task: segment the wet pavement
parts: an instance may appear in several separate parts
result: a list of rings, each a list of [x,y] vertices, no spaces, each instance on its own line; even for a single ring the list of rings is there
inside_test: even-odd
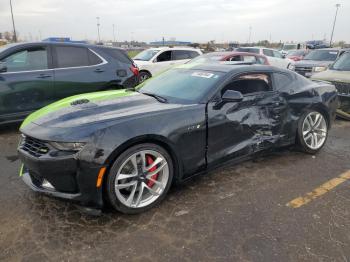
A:
[[[159,207],[140,215],[127,216],[113,211],[107,211],[97,218],[83,213],[73,204],[38,194],[27,188],[18,176],[19,162],[16,155],[16,147],[18,140],[16,127],[0,129],[0,261],[179,261],[350,261],[350,180],[345,181],[330,191],[299,208],[293,208],[286,206],[288,202],[313,190],[329,180],[336,177],[350,169],[350,122],[337,121],[323,150],[315,156],[307,155],[288,148],[254,160],[219,169],[207,175],[199,177],[181,186],[173,188],[167,197]]]

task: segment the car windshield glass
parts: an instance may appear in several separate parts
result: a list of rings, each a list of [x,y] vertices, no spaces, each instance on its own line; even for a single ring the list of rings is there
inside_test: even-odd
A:
[[[215,55],[211,54],[209,55],[210,54],[206,55],[199,56],[189,61],[188,63],[202,63],[213,62],[220,61],[223,57],[223,55],[219,55],[217,54]]]
[[[293,50],[295,51],[290,51],[288,54],[288,56],[300,56],[304,55],[305,51],[303,50]]]
[[[15,43],[11,44],[9,44],[2,46],[0,46],[0,53],[10,48],[10,47],[14,47],[12,46],[19,45]]]
[[[144,82],[140,86],[139,92],[157,95],[166,98],[169,102],[178,103],[194,103],[199,102],[202,97],[213,87],[224,74],[221,72],[217,72],[176,68],[165,72]]]
[[[308,60],[325,61],[335,61],[337,57],[338,51],[334,50],[314,50],[304,57],[304,60]]]
[[[141,52],[134,57],[133,60],[137,60],[148,61],[161,50],[145,50]]]
[[[255,48],[237,48],[237,50],[235,51],[242,52],[246,52],[259,54],[259,49]]]
[[[350,53],[345,53],[333,64],[332,69],[337,70],[346,71],[350,71]]]

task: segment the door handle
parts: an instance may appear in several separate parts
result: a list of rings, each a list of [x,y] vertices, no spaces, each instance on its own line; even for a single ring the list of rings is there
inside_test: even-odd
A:
[[[53,76],[46,74],[39,74],[41,75],[37,76],[37,78],[43,79],[48,78]]]
[[[104,72],[104,70],[99,68],[97,69],[95,69],[94,72],[99,73]]]

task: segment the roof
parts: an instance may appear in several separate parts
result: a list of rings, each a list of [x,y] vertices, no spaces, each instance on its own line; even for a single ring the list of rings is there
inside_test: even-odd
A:
[[[200,50],[195,48],[189,47],[171,47],[163,46],[161,47],[156,47],[148,48],[148,50],[170,50],[174,49],[187,50]]]

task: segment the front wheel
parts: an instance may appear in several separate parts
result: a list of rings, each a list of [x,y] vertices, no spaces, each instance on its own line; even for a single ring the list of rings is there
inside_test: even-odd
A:
[[[161,147],[157,145],[148,143],[134,146],[128,149],[117,158],[112,167],[107,178],[107,193],[109,201],[114,208],[122,213],[131,214],[139,213],[149,209],[156,205],[163,200],[171,185],[173,177],[173,163],[169,154]]]
[[[328,125],[325,116],[321,112],[314,110],[309,110],[303,114],[298,123],[298,143],[302,151],[308,153],[313,154],[319,151],[324,145],[327,139],[328,135]]]

